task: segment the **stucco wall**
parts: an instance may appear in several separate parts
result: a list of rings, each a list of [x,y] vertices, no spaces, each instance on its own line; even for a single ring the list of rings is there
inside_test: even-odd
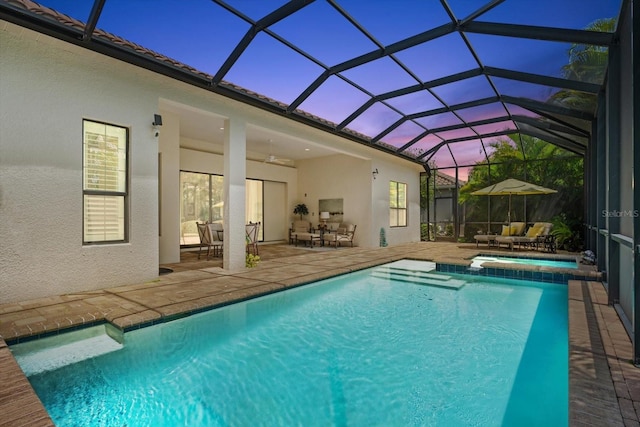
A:
[[[379,246],[379,236],[381,228],[385,228],[387,244],[392,245],[408,242],[415,242],[420,241],[420,186],[419,175],[422,167],[415,164],[407,164],[393,158],[387,159],[375,159],[372,164],[372,170],[376,168],[379,172],[373,183],[373,193],[372,208],[373,216],[372,221],[371,240],[372,246]],[[389,181],[394,181],[407,184],[407,226],[390,228],[389,224],[390,220],[389,213]],[[371,176],[371,170],[368,175]]]
[[[139,70],[87,51],[69,47],[59,42],[3,22],[0,34],[0,303],[149,280],[156,277],[158,272],[157,171],[157,144],[150,127],[158,102],[156,91]],[[82,121],[86,118],[127,127],[130,131],[129,243],[83,247],[82,142]]]

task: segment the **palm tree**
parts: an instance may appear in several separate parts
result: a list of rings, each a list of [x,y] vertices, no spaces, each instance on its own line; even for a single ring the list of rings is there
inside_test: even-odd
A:
[[[569,61],[562,69],[563,78],[599,84],[603,82],[607,68],[608,58],[608,48],[603,46],[579,44],[573,44],[568,51]],[[597,103],[597,99],[596,95],[573,90],[560,90],[550,97],[549,102],[561,104],[565,106],[583,111],[594,113]],[[603,18],[595,21],[586,27],[584,30],[604,32],[614,32],[616,24],[615,18]]]

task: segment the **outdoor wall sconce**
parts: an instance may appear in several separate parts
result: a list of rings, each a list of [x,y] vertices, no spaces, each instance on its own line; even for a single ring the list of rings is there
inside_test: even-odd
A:
[[[378,174],[379,173],[377,167],[372,173],[373,179],[375,180]]]
[[[153,133],[154,137],[158,137],[160,132],[160,126],[162,126],[162,116],[158,114],[154,114],[154,120],[152,124],[153,128]]]

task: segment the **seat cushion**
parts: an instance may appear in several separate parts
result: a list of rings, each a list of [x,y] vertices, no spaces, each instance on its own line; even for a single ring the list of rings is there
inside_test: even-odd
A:
[[[524,234],[525,226],[526,228],[526,223],[522,222],[512,222],[511,225],[511,235],[514,236],[520,236]]]
[[[526,224],[522,222],[515,222],[508,226],[502,226],[502,231],[501,235],[504,236],[519,236],[523,234],[524,230],[524,228]]]
[[[325,232],[322,237],[323,240],[326,241],[336,241],[337,237],[337,233],[333,232]]]

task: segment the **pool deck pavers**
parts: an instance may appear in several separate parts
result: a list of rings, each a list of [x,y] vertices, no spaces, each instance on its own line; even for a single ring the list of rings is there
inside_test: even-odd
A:
[[[52,421],[13,357],[7,344],[18,340],[108,321],[123,331],[170,319],[177,315],[188,314],[377,265],[406,258],[469,266],[469,259],[479,253],[496,253],[495,248],[476,248],[475,244],[439,242],[420,242],[380,248],[343,248],[336,250],[303,249],[285,245],[260,245],[262,261],[256,268],[233,272],[221,269],[221,259],[198,260],[194,253],[183,253],[181,263],[162,266],[173,269],[172,273],[160,276],[154,281],[70,295],[53,296],[30,301],[0,304],[0,426],[54,426]],[[631,364],[632,352],[631,341],[614,308],[608,305],[606,291],[592,267],[580,266],[585,280],[570,280],[568,297],[570,341],[569,367],[570,403],[570,426],[640,426],[640,369]],[[523,251],[516,254],[541,256],[539,252]],[[547,271],[545,267],[525,266],[520,268]]]

